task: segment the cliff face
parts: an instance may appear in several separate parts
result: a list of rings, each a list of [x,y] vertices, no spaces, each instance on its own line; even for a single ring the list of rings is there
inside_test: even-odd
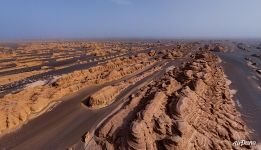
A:
[[[187,63],[181,67],[169,70],[162,78],[144,87],[124,106],[115,114],[112,116],[97,129],[95,133],[95,144],[91,143],[97,148],[118,149],[232,149],[232,143],[236,140],[245,139],[249,139],[248,131],[237,110],[233,100],[222,69],[218,65],[218,59],[210,53],[202,52],[195,55],[191,62]],[[244,149],[245,147],[239,147]]]

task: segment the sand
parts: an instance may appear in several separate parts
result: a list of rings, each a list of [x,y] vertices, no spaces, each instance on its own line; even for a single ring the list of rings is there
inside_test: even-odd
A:
[[[44,109],[50,104],[56,104],[53,102],[59,101],[60,98],[78,91],[83,88],[94,85],[101,84],[122,78],[143,69],[147,66],[154,64],[155,62],[151,61],[147,61],[147,57],[146,53],[138,56],[129,58],[119,58],[113,59],[109,61],[101,66],[96,66],[86,70],[78,71],[62,76],[56,81],[52,83],[36,86],[29,86],[25,89],[15,94],[9,94],[3,97],[0,102],[0,121],[1,119],[0,128],[0,133],[3,134],[13,130],[19,127],[25,123],[33,117],[36,113],[40,112]]]
[[[232,100],[228,85],[223,72],[221,68],[217,65],[218,59],[210,53],[200,53],[195,55],[195,59],[191,62],[186,63],[184,66],[170,70],[160,79],[145,87],[132,98],[125,106],[112,116],[96,129],[92,143],[87,149],[92,149],[92,147],[98,149],[188,149],[231,149],[236,148],[231,144],[236,140],[245,139],[249,139],[249,133],[247,128],[235,106],[235,102]],[[246,149],[249,147],[240,147]]]

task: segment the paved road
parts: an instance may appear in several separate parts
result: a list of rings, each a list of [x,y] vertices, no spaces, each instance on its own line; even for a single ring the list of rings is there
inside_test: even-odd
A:
[[[35,149],[39,150],[44,149],[65,149],[79,141],[83,134],[93,128],[111,112],[126,100],[129,96],[145,83],[149,83],[150,81],[164,73],[164,70],[153,74],[153,75],[147,77],[126,89],[117,98],[116,102],[107,107],[97,110],[91,110],[83,106],[81,102],[87,98],[87,96],[101,88],[103,86],[116,83],[124,79],[102,85],[84,89],[69,97],[67,97],[65,101],[60,104],[51,111],[45,113],[37,118],[30,121],[20,129],[15,132],[5,136],[0,139],[0,148],[5,149]],[[172,65],[170,62],[168,65]]]
[[[4,74],[0,73],[0,76],[8,75],[13,74],[24,72],[28,72],[37,70],[41,70],[41,67],[46,66],[55,66],[53,67],[68,65],[68,64],[72,64],[71,66],[60,69],[51,70],[43,73],[36,74],[21,80],[3,85],[0,85],[0,89],[1,95],[2,96],[11,92],[14,91],[21,89],[26,85],[30,83],[36,82],[36,81],[48,79],[54,77],[52,76],[57,76],[70,73],[74,71],[79,70],[87,69],[91,67],[95,66],[99,63],[100,63],[113,58],[109,58],[99,59],[101,57],[91,57],[85,56],[87,57],[78,58],[74,58],[67,60],[62,61],[58,63],[57,62],[55,63],[51,62],[46,65],[46,64],[31,67],[23,68],[7,71],[7,72],[11,74]],[[89,62],[81,64],[73,64],[78,60],[92,60],[92,62]],[[114,55],[110,55],[114,58],[120,56],[116,56],[116,54]],[[119,55],[122,56],[124,55]],[[95,59],[96,61],[93,60]]]
[[[53,76],[57,76],[70,73],[71,72],[78,70],[88,69],[89,68],[97,65],[98,64],[117,57],[127,56],[131,56],[140,53],[146,53],[152,50],[153,49],[145,49],[147,50],[135,51],[136,52],[118,53],[113,54],[103,57],[101,56],[97,57],[93,57],[85,55],[81,57],[78,57],[67,60],[62,61],[58,63],[54,63],[52,62],[45,64],[37,66],[30,67],[11,70],[6,72],[0,72],[0,76],[8,75],[13,74],[24,72],[28,72],[38,70],[40,70],[42,66],[53,66],[53,67],[66,65],[68,64],[72,64],[74,65],[60,69],[52,70],[25,78],[15,82],[9,83],[4,85],[0,85],[0,98],[7,94],[12,93],[10,92],[18,91],[25,87],[28,84],[41,80],[51,79]],[[91,60],[93,61],[81,64],[74,64],[77,60]]]

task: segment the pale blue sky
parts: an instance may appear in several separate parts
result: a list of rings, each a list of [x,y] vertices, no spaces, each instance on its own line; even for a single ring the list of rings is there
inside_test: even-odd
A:
[[[0,39],[31,39],[68,38],[163,38],[255,38],[261,38],[261,0],[0,0]]]

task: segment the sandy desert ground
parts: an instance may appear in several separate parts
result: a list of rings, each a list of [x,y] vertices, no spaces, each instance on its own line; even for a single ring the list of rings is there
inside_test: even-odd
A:
[[[217,40],[207,41],[157,40],[138,40],[122,41],[59,41],[8,43],[1,43],[0,50],[0,149],[122,149],[257,149],[261,141],[261,122],[260,118],[261,106],[260,100],[261,94],[261,41],[221,41]],[[257,143],[239,146],[232,143],[239,140],[253,141]]]

